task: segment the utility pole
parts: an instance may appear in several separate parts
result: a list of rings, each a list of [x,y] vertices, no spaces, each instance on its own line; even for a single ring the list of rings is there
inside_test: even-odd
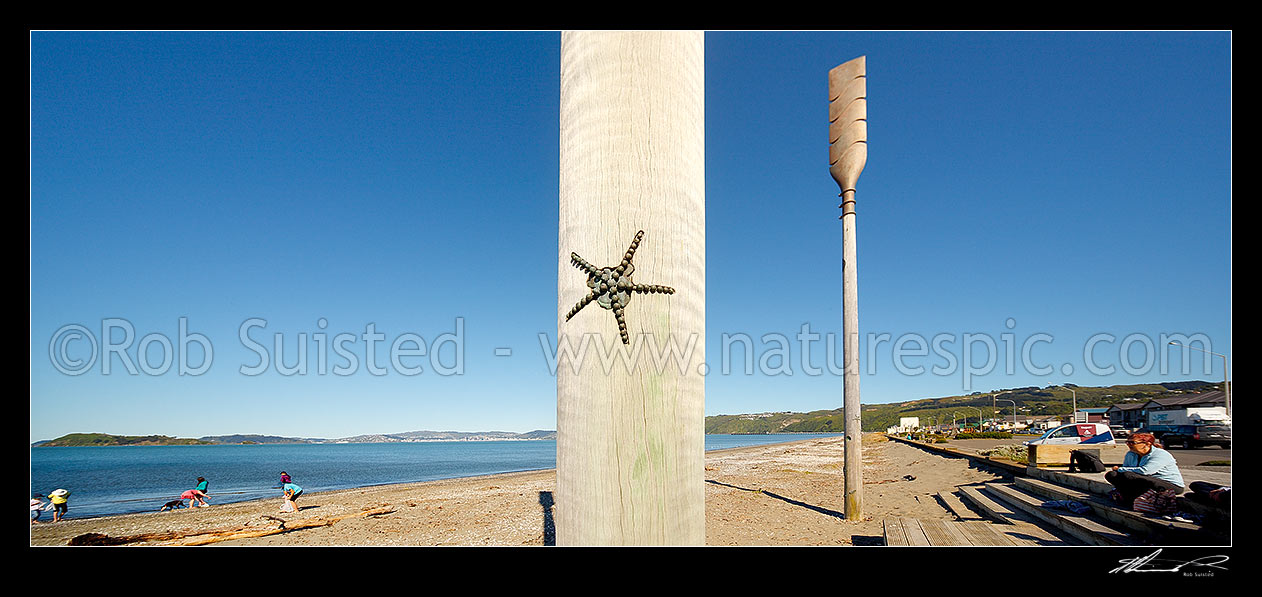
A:
[[[558,290],[556,539],[558,545],[705,545],[704,434],[705,317],[704,40],[702,32],[565,32],[561,35]],[[664,367],[651,355],[664,354],[676,347]],[[614,355],[609,368],[596,356],[602,352]]]
[[[858,331],[855,185],[866,163],[867,151],[866,106],[866,56],[861,56],[831,69],[828,74],[829,112],[830,173],[840,189],[842,230],[842,274],[844,357],[844,515],[847,520],[859,520],[862,514],[862,479],[861,410],[859,380],[859,335]]]

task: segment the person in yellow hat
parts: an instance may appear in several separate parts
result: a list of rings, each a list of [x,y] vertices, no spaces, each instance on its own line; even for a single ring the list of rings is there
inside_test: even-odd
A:
[[[54,513],[53,522],[57,522],[63,519],[68,509],[68,497],[71,495],[69,491],[59,488],[48,495],[49,499],[53,506]]]

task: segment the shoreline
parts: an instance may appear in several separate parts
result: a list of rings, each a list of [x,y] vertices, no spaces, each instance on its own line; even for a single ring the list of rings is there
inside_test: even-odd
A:
[[[466,476],[448,477],[423,481],[409,481],[393,483],[379,483],[318,491],[304,491],[303,497],[331,495],[362,490],[379,490],[390,487],[405,489],[420,485],[433,484],[454,481],[468,480],[533,473],[551,472],[555,475],[555,467],[551,468],[527,469]],[[66,522],[79,521],[96,521],[156,514],[161,512],[151,510],[145,511],[85,516],[66,519]],[[230,502],[220,502],[212,504],[211,508],[243,505],[277,501],[281,500],[280,487],[273,487],[277,492],[274,497],[255,498]],[[217,495],[230,495],[229,494],[206,494],[213,502]],[[145,498],[145,501],[151,501],[155,503],[160,500],[156,498]],[[181,510],[204,510],[204,508],[191,508],[187,507]],[[42,516],[40,524],[50,523]]]
[[[383,444],[483,442],[519,442],[556,441],[555,437],[549,438],[497,438],[475,439],[413,439],[396,441],[362,442],[331,441],[287,442],[221,443],[210,442],[204,443],[150,443],[91,445],[48,445],[33,441],[28,448],[101,448],[146,447],[199,446],[284,446],[307,445],[360,445]],[[841,433],[825,432],[795,432],[783,433],[706,433],[702,435],[727,436],[743,436],[772,437],[780,435],[837,435]],[[51,440],[41,440],[46,442]]]
[[[408,486],[421,483],[427,483],[516,473],[555,470],[555,466],[544,468],[527,468],[490,473],[454,476],[423,480],[391,482],[377,482],[361,485],[323,489],[316,492],[308,491],[306,495],[312,495],[389,486]],[[791,436],[813,436],[759,444],[718,448],[704,451],[706,454],[767,445],[782,445],[808,441],[838,434],[818,433],[777,433],[773,434],[704,434],[719,436],[756,436],[760,437]],[[471,440],[456,439],[454,440],[431,440],[404,442],[363,442],[355,445],[395,444],[400,443],[460,443],[494,441],[531,442],[533,441],[556,441],[552,439]],[[115,517],[148,514],[152,510],[144,510],[137,512],[125,512],[72,516],[69,520],[89,520],[106,519]],[[84,446],[37,446],[49,448],[116,448],[185,446],[180,444],[154,445]],[[246,503],[279,499],[279,492],[273,497],[259,497],[235,501],[213,503],[212,506],[241,504]],[[298,444],[206,444],[222,446],[255,445],[275,445],[280,446],[313,445],[318,444]],[[168,498],[164,497],[155,497],[151,499],[138,498],[156,504]],[[236,494],[256,492],[261,490],[238,491]],[[41,517],[41,523],[48,522],[49,517]],[[217,495],[233,495],[233,491]],[[210,496],[213,502],[216,496],[213,492]],[[75,505],[72,499],[71,508],[73,512]],[[335,445],[330,443],[317,445]]]
[[[565,505],[554,503],[556,468],[419,482],[387,484],[306,494],[298,501],[299,513],[280,514],[280,496],[176,511],[122,514],[31,525],[31,546],[66,545],[71,538],[92,532],[117,538],[157,534],[187,535],[226,529],[265,529],[282,524],[293,530],[260,537],[226,540],[214,544],[226,546],[522,546],[555,544],[554,509]],[[953,515],[931,497],[960,483],[993,480],[998,474],[970,468],[965,462],[941,457],[870,434],[864,437],[864,517],[851,522],[841,517],[843,493],[842,456],[843,435],[802,439],[780,443],[717,449],[705,452],[706,545],[877,545],[885,516],[953,519]],[[179,545],[178,539],[129,543],[133,545]]]

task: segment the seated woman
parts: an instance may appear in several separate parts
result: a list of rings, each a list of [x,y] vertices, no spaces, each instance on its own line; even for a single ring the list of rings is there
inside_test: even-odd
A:
[[[1105,479],[1116,488],[1115,498],[1129,509],[1136,498],[1151,489],[1161,490],[1172,490],[1179,494],[1183,493],[1185,486],[1183,478],[1172,455],[1158,446],[1155,436],[1149,433],[1136,433],[1127,438],[1127,444],[1129,451],[1125,456],[1123,466],[1115,466],[1105,474]]]

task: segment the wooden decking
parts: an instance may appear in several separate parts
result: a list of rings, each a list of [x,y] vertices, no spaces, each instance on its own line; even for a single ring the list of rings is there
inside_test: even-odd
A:
[[[920,518],[891,517],[883,520],[885,545],[932,547],[969,546],[1045,546],[1068,545],[1122,546],[1155,545],[1231,545],[1230,510],[1201,505],[1180,497],[1179,509],[1196,522],[1148,516],[1120,507],[1107,496],[1112,486],[1103,480],[1103,474],[1063,472],[1039,465],[1021,468],[1011,479],[958,486],[935,496],[954,518]],[[956,451],[951,454],[990,464],[991,459]],[[937,447],[905,442],[933,452],[941,451]],[[1053,460],[1055,450],[1046,450],[1044,455]],[[1200,471],[1190,471],[1184,476],[1197,475]]]
[[[977,520],[959,521],[950,521],[933,519],[891,518],[884,520],[884,538],[887,546],[941,547],[946,546],[1031,546],[1040,545],[1037,541],[1014,536],[1000,531],[990,522]]]

